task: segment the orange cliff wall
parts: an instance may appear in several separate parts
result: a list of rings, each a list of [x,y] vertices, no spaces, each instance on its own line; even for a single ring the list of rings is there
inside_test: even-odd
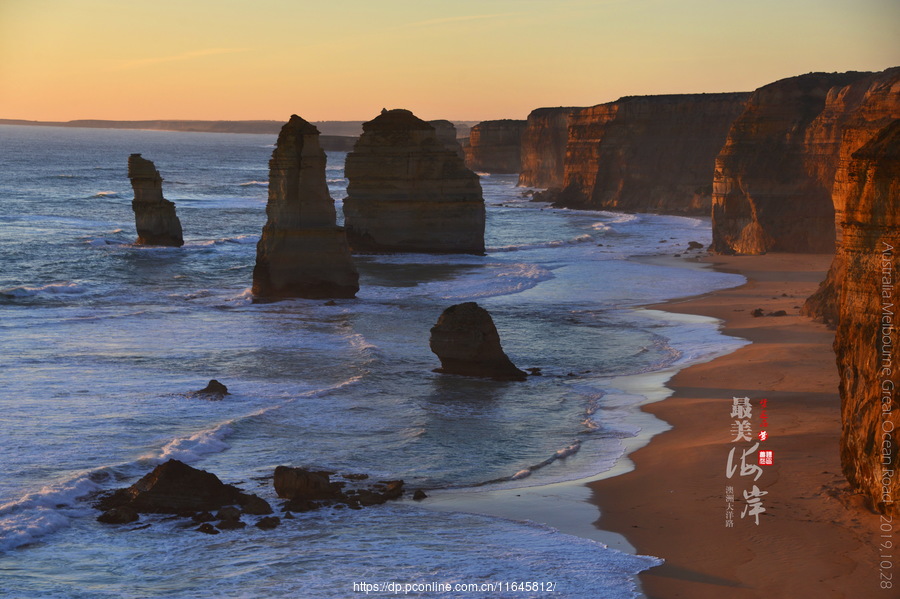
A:
[[[755,91],[742,115],[734,122],[724,146],[716,159],[713,187],[713,247],[716,252],[757,254],[772,251],[825,253],[833,251],[835,242],[834,222],[835,216],[831,192],[841,153],[842,137],[847,121],[858,108],[870,79],[879,74],[850,72],[846,73],[811,73],[774,82]]]
[[[568,139],[568,123],[570,115],[584,109],[575,107],[556,107],[554,108],[539,108],[532,111],[527,119],[521,142],[521,171],[519,176],[518,185],[545,189],[562,187],[564,183],[566,150]]]
[[[521,145],[522,135],[525,129],[526,121],[505,119],[504,120],[484,121],[471,128],[469,139],[469,144],[464,147],[466,166],[473,171],[503,174],[519,174],[521,167]]]
[[[893,120],[900,117],[900,66],[862,79],[851,85],[831,90],[822,114],[818,120],[822,127],[841,128],[833,133],[841,139],[832,191],[832,203],[835,215],[837,252],[826,279],[815,294],[806,301],[803,308],[803,313],[832,325],[837,323],[838,317],[837,302],[845,267],[841,251],[842,239],[842,224],[845,220],[844,207],[847,198],[845,189],[853,154]]]
[[[844,263],[842,285],[838,306],[839,320],[834,346],[840,376],[842,427],[840,449],[843,472],[853,488],[867,498],[873,508],[882,513],[900,515],[900,438],[900,351],[897,347],[900,337],[896,316],[900,302],[900,282],[897,275],[897,254],[900,250],[900,120],[895,120],[862,148],[853,153],[845,170],[846,175],[834,188],[841,201],[843,216],[840,256]]]
[[[721,148],[731,124],[741,113],[749,93],[643,96],[629,97],[577,111],[570,116],[565,163],[564,187],[555,204],[566,207],[680,214],[708,214],[711,201],[711,186],[715,156]]]

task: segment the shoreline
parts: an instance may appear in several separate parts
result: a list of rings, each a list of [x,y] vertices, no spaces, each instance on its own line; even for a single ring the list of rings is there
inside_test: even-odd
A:
[[[622,535],[639,553],[663,558],[667,562],[640,574],[641,587],[648,598],[792,598],[804,596],[853,598],[881,591],[877,549],[879,519],[854,495],[841,474],[839,458],[840,400],[837,392],[838,376],[832,351],[833,331],[800,315],[798,306],[814,292],[831,262],[831,255],[770,254],[761,256],[711,256],[700,259],[720,271],[743,274],[746,285],[644,308],[717,318],[723,322],[721,333],[752,342],[729,354],[680,370],[667,384],[674,392],[662,401],[645,404],[641,409],[669,424],[672,428],[653,436],[649,443],[626,456],[636,466],[630,472],[590,482],[591,502],[602,512],[594,527]],[[732,439],[730,409],[733,396],[748,396],[758,418],[761,398],[767,398],[769,438],[760,446],[774,451],[773,465],[765,467],[756,485],[766,493],[758,525],[739,516],[745,504],[739,490],[747,487],[739,476],[728,480],[725,472]],[[736,488],[734,528],[726,528],[726,484]],[[783,309],[787,316],[751,316],[758,307],[767,314]]]

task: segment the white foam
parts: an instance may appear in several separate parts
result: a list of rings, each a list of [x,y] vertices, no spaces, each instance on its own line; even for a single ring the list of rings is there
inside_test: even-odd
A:
[[[555,240],[551,241],[527,244],[517,244],[499,247],[492,247],[487,249],[487,253],[495,253],[519,251],[560,247],[575,245],[594,241],[594,238],[589,234],[584,234],[574,238],[566,240]]]
[[[12,298],[20,298],[63,295],[74,295],[87,293],[88,289],[83,285],[73,282],[65,283],[53,283],[41,286],[25,286],[8,288],[0,290],[0,296],[4,296]]]
[[[259,181],[254,180],[238,184],[243,187],[249,186],[253,186],[268,187],[269,183],[266,181]]]

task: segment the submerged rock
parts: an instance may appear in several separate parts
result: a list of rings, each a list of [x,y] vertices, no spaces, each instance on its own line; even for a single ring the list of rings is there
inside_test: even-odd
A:
[[[343,204],[348,241],[354,252],[407,252],[484,254],[485,208],[478,176],[467,168],[460,157],[443,143],[432,125],[416,117],[408,110],[397,109],[387,111],[363,125],[364,132],[346,159],[345,173],[350,183]]]
[[[218,381],[214,379],[209,381],[208,385],[203,389],[189,393],[189,397],[198,397],[211,400],[220,400],[224,398],[224,396],[229,394],[227,387]]]
[[[448,307],[442,314],[436,324],[431,330],[430,348],[441,360],[442,367],[435,370],[442,373],[491,378],[502,380],[524,380],[528,377],[525,372],[516,368],[503,351],[500,342],[500,337],[489,313],[474,302],[469,302]]]
[[[274,484],[277,495],[290,501],[285,504],[285,511],[307,512],[326,506],[358,508],[382,504],[402,497],[404,484],[402,480],[384,481],[365,486],[357,486],[347,489],[347,483],[339,481],[332,481],[330,473],[285,466],[278,466],[275,471]],[[358,483],[365,478],[349,475],[343,478]]]
[[[139,245],[151,245],[180,247],[184,244],[181,224],[177,216],[174,203],[165,199],[162,192],[162,179],[153,162],[143,158],[140,153],[130,154],[128,161],[128,173],[134,193],[132,204],[138,237],[135,243]]]
[[[274,299],[292,297],[313,299],[353,298],[358,290],[358,274],[353,263],[344,229],[336,225],[336,214],[333,201],[329,194],[325,177],[326,157],[319,144],[319,131],[312,125],[296,115],[292,115],[289,121],[282,127],[270,163],[267,221],[257,246],[257,259],[253,274],[252,292],[255,299]]]

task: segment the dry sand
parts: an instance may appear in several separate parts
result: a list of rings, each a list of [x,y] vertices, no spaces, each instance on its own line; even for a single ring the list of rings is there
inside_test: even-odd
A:
[[[650,444],[630,455],[636,466],[632,472],[591,483],[593,498],[603,513],[596,526],[625,535],[640,553],[663,557],[667,562],[640,575],[648,598],[845,598],[900,597],[900,567],[879,571],[880,517],[864,508],[858,496],[851,494],[840,470],[838,447],[840,420],[837,371],[832,350],[833,332],[799,315],[799,305],[816,289],[831,261],[831,256],[772,254],[763,256],[707,257],[719,269],[743,274],[749,280],[745,286],[657,307],[666,311],[710,316],[724,320],[724,333],[753,341],[732,354],[680,371],[668,384],[676,392],[669,398],[643,408],[674,427],[652,439]],[[726,465],[731,447],[746,448],[750,443],[732,443],[731,398],[745,396],[752,400],[754,436],[759,429],[760,399],[767,398],[768,438],[759,448],[773,450],[774,464],[765,468],[756,484],[768,494],[761,498],[765,510],[756,526],[752,517],[740,518],[745,504],[740,491],[753,487],[752,476],[726,478]],[[726,485],[735,486],[734,527],[726,527]],[[768,313],[784,309],[788,316],[751,316],[757,307]],[[892,590],[881,589],[880,582],[891,575],[896,580]]]

